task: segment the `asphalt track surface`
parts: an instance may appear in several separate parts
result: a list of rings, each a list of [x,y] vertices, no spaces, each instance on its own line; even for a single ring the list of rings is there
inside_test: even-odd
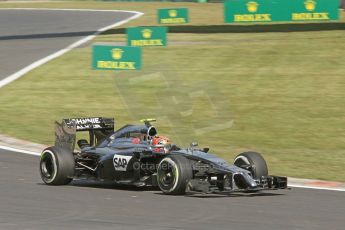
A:
[[[313,230],[343,230],[345,226],[345,192],[302,189],[283,190],[256,194],[238,194],[230,196],[202,195],[174,196],[163,195],[160,191],[127,187],[121,187],[93,182],[78,181],[66,186],[48,186],[42,183],[38,169],[39,157],[0,150],[0,229],[118,229],[123,230],[154,229],[200,229],[209,230],[213,229],[262,230],[308,229]]]
[[[345,229],[345,192],[302,189],[285,190],[255,194],[235,194],[230,196],[200,195],[176,196],[167,196],[156,190],[122,187],[94,182],[77,181],[67,186],[48,186],[43,184],[40,178],[38,168],[39,157],[12,152],[0,150],[0,229],[118,229],[122,230],[133,229],[200,229],[273,230],[297,229],[306,230]],[[129,13],[97,12],[45,11],[0,10],[0,80],[37,60],[65,47],[81,38],[92,34],[98,29],[133,15]]]
[[[123,20],[134,15],[134,13],[124,12],[101,12],[79,11],[25,10],[6,10],[0,9],[0,80],[10,75],[36,61],[57,51],[62,49],[86,36],[94,34],[99,29]]]

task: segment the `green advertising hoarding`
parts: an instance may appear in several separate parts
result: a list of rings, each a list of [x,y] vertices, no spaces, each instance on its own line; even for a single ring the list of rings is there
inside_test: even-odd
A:
[[[92,65],[93,69],[102,70],[141,70],[141,48],[139,47],[114,46],[109,45],[93,45],[92,52]]]
[[[290,12],[289,16],[291,21],[320,21],[339,20],[339,0],[291,0],[287,2],[291,5],[289,6]]]
[[[167,44],[167,27],[134,27],[132,28],[128,28],[126,29],[127,37],[127,45],[130,46],[166,46]]]
[[[238,0],[231,1],[225,1],[225,18],[226,22],[268,22],[273,21],[272,16],[272,9],[274,5],[268,0],[258,0],[254,1]]]
[[[339,18],[338,0],[227,0],[224,4],[224,8],[225,22],[231,23],[250,22],[268,22],[291,21],[323,21],[338,20]]]
[[[161,24],[179,24],[188,23],[189,21],[188,9],[186,8],[171,8],[169,9],[158,9],[157,16],[158,14],[158,23]]]

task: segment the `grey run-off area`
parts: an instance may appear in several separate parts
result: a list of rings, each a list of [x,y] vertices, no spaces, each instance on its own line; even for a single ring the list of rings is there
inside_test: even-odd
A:
[[[134,15],[134,13],[124,12],[109,12],[75,11],[47,10],[8,10],[0,9],[0,80],[1,80],[27,66],[34,62],[54,53],[89,35],[93,34],[99,29],[124,20]]]

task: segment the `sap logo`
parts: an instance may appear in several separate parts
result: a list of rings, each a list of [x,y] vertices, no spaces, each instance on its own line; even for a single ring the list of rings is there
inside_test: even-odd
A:
[[[118,171],[126,171],[127,169],[128,164],[130,160],[132,157],[133,156],[129,156],[117,155],[115,154],[113,158],[113,162],[115,170]]]
[[[127,160],[123,158],[119,158],[115,157],[113,161],[114,161],[114,167],[117,168],[121,168],[126,169],[128,164]]]

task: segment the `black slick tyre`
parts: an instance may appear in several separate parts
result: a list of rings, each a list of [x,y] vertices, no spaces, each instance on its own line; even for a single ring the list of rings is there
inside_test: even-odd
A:
[[[162,159],[158,166],[157,173],[157,179],[158,185],[161,191],[166,194],[173,195],[181,195],[185,194],[186,188],[189,181],[193,177],[193,173],[191,164],[189,160],[185,157],[181,155],[171,155]]]
[[[250,170],[254,179],[260,179],[263,175],[264,177],[268,176],[268,170],[266,162],[260,153],[254,152],[244,152],[238,155],[237,155],[234,161],[234,165],[238,166],[238,167],[250,165]]]
[[[41,154],[40,163],[40,174],[42,179],[45,184],[50,185],[64,185],[69,184],[72,180],[74,175],[75,165],[75,160],[72,152],[68,150],[59,148],[53,146],[45,149]]]

